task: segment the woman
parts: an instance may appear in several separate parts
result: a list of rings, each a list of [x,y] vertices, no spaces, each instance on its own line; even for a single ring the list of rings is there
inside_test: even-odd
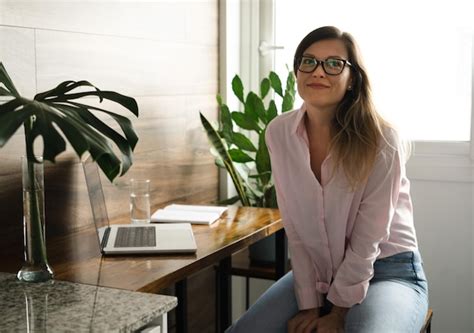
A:
[[[405,167],[404,152],[395,131],[377,113],[371,101],[369,81],[353,36],[334,27],[322,27],[311,32],[301,41],[295,53],[294,66],[299,94],[305,102],[300,109],[285,113],[274,119],[267,129],[266,140],[270,153],[279,206],[288,240],[291,257],[292,271],[278,281],[230,328],[229,332],[395,332],[420,332],[428,307],[428,290],[413,223],[412,207]]]

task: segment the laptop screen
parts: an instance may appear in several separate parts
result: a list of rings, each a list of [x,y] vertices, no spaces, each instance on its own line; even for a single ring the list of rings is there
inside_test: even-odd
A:
[[[102,242],[103,236],[106,230],[109,226],[109,221],[105,201],[105,199],[102,187],[99,171],[97,166],[90,154],[86,159],[82,161],[83,168],[85,176],[87,188],[93,216],[94,222],[98,232],[99,244],[103,245]]]

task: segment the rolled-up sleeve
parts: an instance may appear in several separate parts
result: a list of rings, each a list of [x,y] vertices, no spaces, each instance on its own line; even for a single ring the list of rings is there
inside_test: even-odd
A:
[[[373,264],[380,253],[379,244],[389,239],[391,222],[394,216],[399,194],[402,167],[399,152],[391,148],[387,148],[378,154],[374,167],[366,185],[363,196],[345,252],[345,256],[339,268],[329,289],[328,300],[339,307],[350,307],[363,301],[366,297],[370,279],[374,276]]]
[[[283,179],[278,175],[279,169],[278,162],[272,155],[272,141],[270,131],[267,130],[266,137],[266,142],[270,155],[273,175],[277,197],[278,204],[282,217],[283,223],[288,240],[288,244],[291,257],[291,264],[294,277],[294,281],[295,293],[298,304],[299,310],[309,309],[323,306],[324,302],[323,296],[316,290],[317,278],[313,263],[303,243],[295,230],[291,216],[284,215],[290,210],[286,209],[287,202],[284,194],[283,187],[278,180]]]

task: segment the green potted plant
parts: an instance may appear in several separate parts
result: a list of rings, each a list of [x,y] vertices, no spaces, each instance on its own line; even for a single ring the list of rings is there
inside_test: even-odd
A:
[[[86,81],[64,81],[54,88],[45,92],[36,94],[32,100],[20,95],[2,63],[0,64],[0,148],[4,146],[19,128],[23,126],[25,134],[26,155],[23,162],[23,181],[25,256],[25,263],[17,275],[20,280],[36,282],[51,279],[53,274],[46,257],[44,214],[44,198],[42,188],[42,165],[43,159],[54,163],[56,156],[65,150],[67,140],[79,157],[88,151],[110,181],[120,175],[125,174],[132,164],[132,152],[136,145],[138,138],[128,118],[104,109],[82,103],[77,99],[98,96],[100,103],[105,99],[118,103],[138,117],[138,106],[133,98],[111,91],[103,91]],[[96,116],[92,111],[106,113],[120,126],[121,133],[110,127]],[[33,144],[38,135],[43,139],[43,151],[41,157],[35,156]]]
[[[243,206],[277,208],[276,194],[271,172],[271,167],[268,149],[265,143],[265,134],[267,126],[279,113],[272,91],[282,98],[281,112],[286,112],[293,109],[295,97],[295,78],[293,72],[288,73],[285,89],[283,90],[281,80],[275,72],[270,72],[268,76],[261,81],[259,94],[251,91],[245,96],[243,84],[239,76],[235,76],[232,81],[232,90],[242,105],[242,111],[230,111],[229,107],[223,102],[221,96],[217,96],[220,113],[218,124],[218,128],[214,128],[204,116],[200,114],[201,121],[212,147],[210,152],[214,155],[216,165],[226,169],[231,178],[238,195],[221,202],[228,204],[240,201]],[[259,247],[267,247],[263,241]],[[266,98],[270,100],[265,107]],[[246,136],[242,131],[248,131]],[[267,261],[273,261],[272,257]]]

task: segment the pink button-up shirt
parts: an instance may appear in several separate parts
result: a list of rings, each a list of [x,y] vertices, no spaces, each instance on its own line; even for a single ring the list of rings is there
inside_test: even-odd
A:
[[[350,307],[363,301],[366,296],[370,280],[374,272],[373,265],[375,260],[402,252],[418,249],[413,221],[412,206],[409,190],[410,184],[406,177],[404,157],[395,132],[391,130],[386,135],[390,145],[382,141],[372,172],[366,183],[351,191],[343,171],[336,172],[331,178],[332,166],[331,154],[322,162],[320,184],[311,170],[308,138],[304,121],[305,109],[304,104],[301,109],[285,113],[274,119],[269,125],[266,132],[266,141],[271,157],[272,171],[276,188],[278,203],[288,240],[295,283],[295,291],[300,310],[323,306],[323,294],[327,294],[328,300],[339,307]]]

